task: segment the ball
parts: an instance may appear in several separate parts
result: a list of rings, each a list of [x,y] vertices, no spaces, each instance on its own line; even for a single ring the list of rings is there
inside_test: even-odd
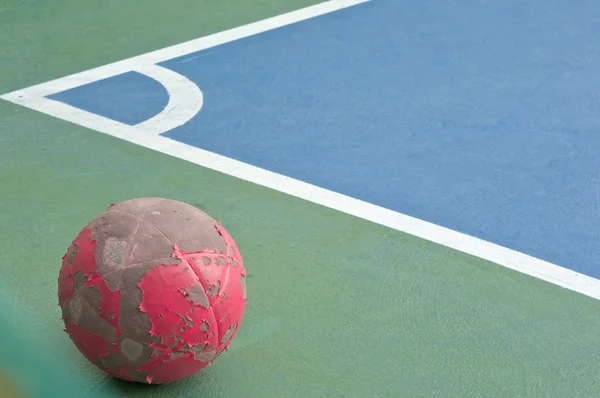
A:
[[[139,198],[112,205],[82,229],[64,255],[58,279],[58,299],[66,332],[85,358],[104,371],[120,379],[151,384],[165,384],[191,376],[212,363],[232,342],[241,324],[247,300],[246,273],[241,255],[233,239],[221,224],[199,209],[181,202],[162,198]]]

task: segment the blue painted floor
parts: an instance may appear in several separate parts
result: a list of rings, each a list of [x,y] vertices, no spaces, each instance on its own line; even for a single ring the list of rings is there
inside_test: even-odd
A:
[[[161,64],[192,79],[203,90],[205,106],[191,122],[166,134],[171,138],[484,239],[587,274],[600,279],[600,7],[597,1],[520,1],[464,0],[456,2],[373,0],[375,1]],[[59,94],[54,98],[118,120],[132,123],[154,115],[166,101],[166,93],[151,80],[130,74],[127,84],[116,84],[122,76]]]

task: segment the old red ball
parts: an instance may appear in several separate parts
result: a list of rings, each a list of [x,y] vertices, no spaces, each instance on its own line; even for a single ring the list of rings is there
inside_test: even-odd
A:
[[[178,201],[159,198],[139,198],[112,205],[80,231],[63,258],[58,281],[58,297],[66,332],[82,354],[97,367],[118,378],[145,383],[169,383],[192,375],[209,365],[231,344],[241,324],[247,300],[246,273],[241,255],[233,239],[221,224],[196,207]]]

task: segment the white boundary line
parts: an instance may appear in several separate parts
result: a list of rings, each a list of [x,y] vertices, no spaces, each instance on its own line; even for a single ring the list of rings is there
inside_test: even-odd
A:
[[[183,76],[156,65],[161,62],[271,30],[365,2],[370,0],[332,0],[316,5],[176,45],[6,94],[0,98],[38,111],[193,163],[211,169],[370,221],[492,262],[585,295],[600,300],[600,280],[570,270],[507,248],[334,192],[166,138],[160,134],[184,123],[193,117],[202,107],[202,94],[197,87]],[[168,106],[156,116],[135,126],[126,125],[44,97],[89,83],[115,76],[130,71],[136,71],[150,76],[164,85],[170,97]]]

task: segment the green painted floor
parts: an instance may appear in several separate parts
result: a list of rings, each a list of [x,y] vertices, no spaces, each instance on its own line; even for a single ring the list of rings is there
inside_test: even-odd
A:
[[[600,397],[599,302],[446,248],[281,194],[0,101],[0,225],[1,327],[0,366],[38,397],[301,397]],[[57,279],[62,255],[79,229],[111,203],[140,196],[163,196],[194,204],[222,221],[240,246],[247,267],[249,299],[245,320],[230,350],[197,376],[166,386],[148,386],[115,381],[88,364],[63,331],[57,303]],[[312,4],[308,1],[108,1],[104,2],[58,1],[3,1],[0,10],[0,94]]]

